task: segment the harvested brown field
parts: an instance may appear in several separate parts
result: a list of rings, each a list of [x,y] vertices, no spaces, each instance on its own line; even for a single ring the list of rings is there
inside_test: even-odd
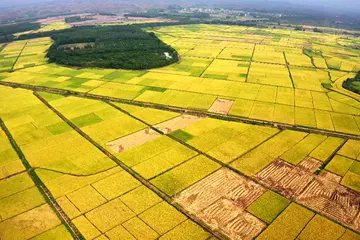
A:
[[[352,225],[357,214],[358,214],[360,207],[360,194],[345,187],[344,187],[337,183],[328,180],[322,177],[316,177],[297,199],[298,202],[303,204],[327,216],[344,224],[348,225]]]
[[[355,219],[352,225],[350,226],[357,231],[360,231],[360,212],[355,218]]]
[[[220,231],[231,239],[252,239],[260,233],[267,225],[244,210],[247,207],[265,192],[264,188],[250,181],[227,169],[221,169],[179,194],[176,200],[182,206],[205,222],[214,229]]]
[[[324,171],[319,177],[312,173],[320,166],[320,162],[310,158],[306,158],[298,166],[294,166],[279,159],[272,163],[255,176],[260,181],[268,186],[272,189],[281,193],[290,199],[294,199],[298,202],[310,208],[346,225],[351,226],[356,230],[354,220],[360,209],[360,194],[339,184],[338,176],[328,172]]]
[[[168,133],[172,132],[185,127],[192,124],[204,119],[204,118],[191,115],[184,114],[184,115],[179,116],[159,124],[153,126],[156,128],[167,134]]]
[[[137,132],[118,139],[108,143],[106,145],[110,147],[115,153],[119,153],[135,147],[141,145],[158,137],[161,136],[160,133],[156,132],[155,131],[148,128],[144,130],[142,130]]]
[[[44,25],[50,24],[56,22],[63,21],[66,19],[64,18],[77,16],[84,17],[91,15],[89,14],[73,14],[71,15],[62,16],[50,17],[38,20],[37,22]]]
[[[279,159],[272,163],[255,176],[258,180],[262,182],[271,188],[280,192],[288,198],[293,198],[299,195],[303,190],[311,181],[313,179],[313,175],[302,166],[294,166]]]
[[[223,99],[217,98],[215,101],[209,109],[208,111],[211,112],[223,114],[227,115],[229,112],[234,102],[233,100]]]
[[[335,174],[326,170],[323,170],[320,174],[319,176],[324,178],[328,180],[336,183],[340,183],[342,178],[342,177]]]
[[[138,146],[162,136],[160,133],[150,128],[146,128],[146,129],[136,132],[107,143],[106,145],[110,147],[115,153],[119,153]],[[203,119],[203,118],[195,116],[185,114],[166,121],[161,123],[153,126],[165,134],[168,134],[172,132],[197,122]]]
[[[314,173],[321,167],[322,163],[322,162],[314,158],[310,157],[306,157],[302,162],[300,162],[298,166],[302,168],[306,171],[313,173]]]
[[[98,15],[94,15],[96,16],[91,16],[91,19],[84,21],[79,22],[71,23],[71,25],[76,26],[94,25],[109,24],[120,24],[132,23],[136,23],[163,22],[170,22],[171,20],[159,18],[152,18],[132,17],[116,16]]]

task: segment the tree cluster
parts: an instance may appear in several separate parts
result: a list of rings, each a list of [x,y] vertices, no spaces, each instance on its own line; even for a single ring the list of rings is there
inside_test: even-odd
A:
[[[356,76],[353,78],[349,78],[343,82],[342,87],[353,92],[360,94],[360,72],[358,72]],[[357,83],[357,85],[356,87],[354,83]]]
[[[12,24],[4,25],[0,26],[0,43],[13,41],[14,39],[13,33],[14,34],[15,33],[22,32],[39,29],[40,28],[40,24],[38,23],[19,23],[17,24]]]
[[[58,32],[51,35],[54,43],[50,48],[47,55],[50,61],[63,65],[82,67],[112,68],[123,69],[131,69],[136,70],[162,67],[178,61],[178,54],[173,48],[167,45],[159,39],[153,33],[149,33],[137,27],[131,26],[105,26],[101,27],[80,27]],[[79,44],[78,48],[75,44]],[[166,57],[165,53],[169,54]]]

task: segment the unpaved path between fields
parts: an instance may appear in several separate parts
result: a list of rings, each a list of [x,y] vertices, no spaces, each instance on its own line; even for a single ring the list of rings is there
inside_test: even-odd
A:
[[[292,77],[292,74],[290,68],[289,62],[287,60],[285,51],[284,50],[283,54],[285,61],[287,69],[288,69],[289,77],[291,81],[292,85],[294,89],[296,88],[295,85],[294,81]]]
[[[38,176],[35,171],[31,166],[20,148],[12,136],[10,132],[0,117],[0,124],[1,128],[7,136],[12,146],[16,152],[19,158],[22,162],[31,179],[32,179],[35,185],[43,196],[47,202],[57,215],[61,221],[67,228],[74,239],[81,240],[85,239],[75,225],[71,221],[71,220],[56,201],[55,199],[46,186]]]
[[[252,119],[244,117],[214,113],[203,110],[199,110],[176,107],[154,103],[144,102],[134,100],[130,100],[87,93],[77,92],[76,91],[53,88],[40,86],[35,86],[31,85],[0,81],[0,85],[13,87],[31,90],[37,92],[46,92],[55,94],[59,94],[65,96],[72,96],[96,100],[101,100],[107,102],[111,101],[121,103],[138,106],[170,111],[185,114],[193,115],[201,117],[210,117],[222,120],[246,123],[249,124],[267,126],[274,127],[280,129],[285,129],[301,131],[317,134],[336,137],[349,139],[360,140],[360,135],[324,130],[309,127],[293,125],[263,120]]]
[[[25,48],[28,42],[25,42],[25,43],[19,54],[16,59],[11,69],[11,71],[14,71],[14,69],[16,65],[16,64],[21,56],[23,51],[24,51]]]
[[[113,161],[124,170],[130,174],[145,186],[155,193],[165,201],[174,207],[205,230],[213,235],[217,239],[229,239],[221,233],[212,230],[209,226],[193,215],[191,214],[184,208],[180,205],[174,202],[172,198],[168,196],[159,189],[137,173],[131,168],[125,164],[115,156],[91,138],[68,119],[61,113],[49,104],[46,100],[36,93],[33,94],[45,105],[82,136],[93,145],[101,151]]]

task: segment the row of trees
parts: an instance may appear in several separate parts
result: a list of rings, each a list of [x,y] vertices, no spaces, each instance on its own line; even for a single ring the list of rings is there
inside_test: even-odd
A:
[[[137,27],[131,26],[106,26],[102,27],[83,27],[73,28],[55,33],[51,36],[55,43],[50,48],[47,55],[50,61],[60,64],[81,67],[119,68],[120,69],[145,69],[161,67],[178,61],[178,54],[173,48],[167,45],[159,39],[153,33],[149,33]],[[75,47],[77,46],[66,47],[67,44],[76,44],[78,43],[87,47]],[[168,56],[164,55],[168,52]]]
[[[68,23],[80,22],[94,19],[94,18],[86,16],[87,17],[75,16],[70,16],[72,17],[67,17],[65,18],[65,22]]]

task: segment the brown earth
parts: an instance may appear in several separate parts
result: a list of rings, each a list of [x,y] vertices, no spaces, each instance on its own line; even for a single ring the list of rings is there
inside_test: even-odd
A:
[[[138,146],[162,136],[160,133],[150,128],[145,128],[147,129],[142,130],[115,140],[107,143],[106,146],[109,146],[115,153],[119,153]],[[195,116],[189,115],[184,114],[184,115],[179,116],[161,123],[153,126],[165,134],[168,134],[172,132],[185,127],[199,121],[203,119],[203,118]]]
[[[209,109],[208,111],[211,112],[223,114],[227,115],[229,112],[234,102],[233,100],[223,99],[217,98],[215,101]]]
[[[213,174],[203,179],[196,184],[190,187],[177,196],[176,202],[205,222],[215,230],[220,231],[231,239],[252,239],[258,235],[266,226],[266,224],[251,214],[244,210],[267,190],[254,183],[227,169],[221,169]]]

